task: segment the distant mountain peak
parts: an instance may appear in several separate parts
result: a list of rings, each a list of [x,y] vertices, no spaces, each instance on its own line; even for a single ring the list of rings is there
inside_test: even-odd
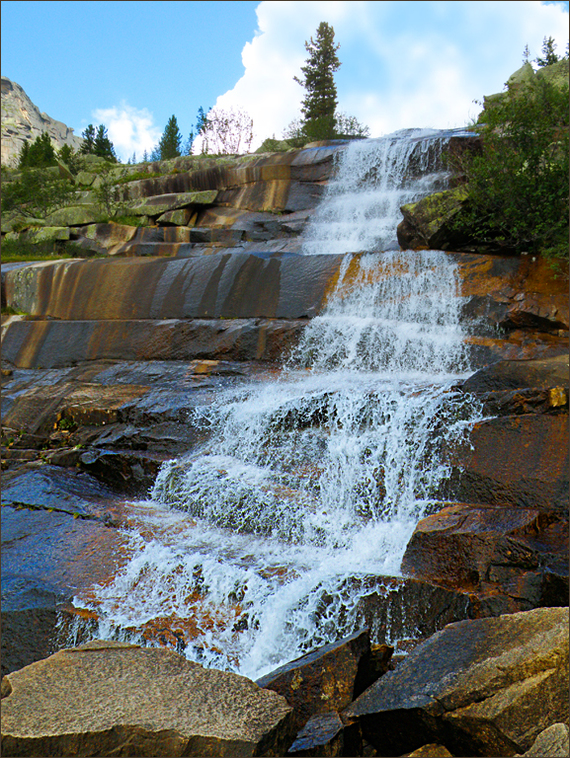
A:
[[[24,141],[34,141],[42,132],[47,131],[55,148],[60,149],[65,143],[74,149],[78,149],[83,142],[82,138],[74,135],[73,130],[60,121],[55,120],[40,110],[30,99],[21,86],[2,75],[1,80],[1,164],[8,166],[15,166]]]

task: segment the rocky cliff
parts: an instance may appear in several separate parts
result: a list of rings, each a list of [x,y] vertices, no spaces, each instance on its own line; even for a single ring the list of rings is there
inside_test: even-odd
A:
[[[33,141],[46,130],[55,147],[59,149],[66,143],[75,149],[79,148],[84,140],[73,134],[73,129],[43,113],[30,99],[20,85],[3,76],[1,80],[1,161],[3,165],[14,166],[24,141]]]

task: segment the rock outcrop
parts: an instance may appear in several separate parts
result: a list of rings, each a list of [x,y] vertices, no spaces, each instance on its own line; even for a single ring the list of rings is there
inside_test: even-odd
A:
[[[372,743],[379,755],[392,756],[401,755],[431,743],[443,744],[453,755],[512,755],[528,750],[542,731],[555,723],[568,721],[568,608],[549,608],[485,619],[452,623],[419,646],[391,672],[382,677],[341,714],[344,724],[360,724],[365,739]]]
[[[1,162],[3,166],[15,166],[24,141],[33,141],[44,132],[48,133],[55,148],[59,149],[65,144],[76,150],[83,144],[82,138],[75,136],[72,129],[60,122],[53,119],[45,113],[41,113],[36,105],[34,105],[20,85],[3,76],[1,80],[1,112],[2,116],[1,139]]]
[[[284,696],[295,711],[299,726],[304,726],[309,719],[316,714],[341,711],[351,703],[354,698],[356,682],[360,664],[364,667],[368,662],[371,652],[368,631],[362,631],[338,642],[326,646],[293,661],[257,680],[259,686],[275,691]]]
[[[2,754],[6,756],[39,755],[210,756],[268,756],[284,754],[291,741],[292,712],[284,698],[234,674],[204,668],[172,652],[119,643],[95,641],[74,649],[63,650],[46,659],[2,679]]]

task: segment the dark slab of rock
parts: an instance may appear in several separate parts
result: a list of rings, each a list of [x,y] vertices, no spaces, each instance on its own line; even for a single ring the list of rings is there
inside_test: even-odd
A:
[[[55,487],[51,492],[44,492],[46,500],[42,505],[36,489],[27,496],[24,484],[29,480],[24,475],[22,499],[35,500],[33,507],[3,504],[1,511],[2,519],[2,672],[6,673],[20,668],[47,656],[58,646],[58,605],[68,600],[78,591],[94,583],[108,579],[124,551],[125,539],[120,530],[110,527],[108,523],[122,519],[121,505],[110,506],[107,514],[88,517],[78,503],[66,502],[64,497],[70,493]],[[68,480],[74,480],[73,472],[66,472]],[[93,482],[90,490],[103,489]],[[74,478],[85,480],[88,476],[84,474]]]
[[[14,365],[26,368],[55,368],[75,365],[79,362],[104,360],[125,361],[153,360],[158,361],[188,361],[201,358],[205,359],[250,361],[254,360],[275,361],[288,353],[297,342],[307,322],[303,320],[254,319],[210,320],[99,320],[95,321],[21,320],[13,321],[6,327],[3,342],[3,357]]]
[[[171,651],[137,647],[125,643],[93,642],[77,648],[65,650],[10,675],[3,682],[2,754],[7,756],[26,755],[66,755],[185,756],[224,755],[256,756],[284,754],[291,742],[291,709],[280,695],[257,687],[252,681],[231,673],[202,668]]]
[[[562,355],[553,358],[542,360],[508,360],[500,361],[477,371],[464,382],[461,386],[464,391],[477,394],[494,391],[505,391],[529,388],[548,390],[548,389],[560,387],[568,389],[569,385],[569,355]]]
[[[416,648],[395,670],[383,676],[341,714],[344,724],[360,723],[365,739],[372,743],[380,755],[393,756],[409,752],[429,743],[443,744],[455,755],[510,755],[527,750],[545,727],[568,719],[568,608],[544,608],[492,618],[463,621],[449,625]]]
[[[288,751],[288,755],[300,756],[338,756],[347,755],[349,751],[345,751],[345,743],[344,726],[337,712],[332,711],[312,716],[298,734],[293,744]],[[351,755],[360,753],[355,751],[350,751]]]
[[[370,655],[370,643],[368,631],[364,630],[338,642],[326,645],[283,666],[257,680],[259,686],[273,690],[284,696],[293,708],[299,725],[305,724],[312,715],[345,708],[353,700],[355,683],[361,658]]]
[[[458,466],[447,483],[443,497],[449,500],[553,511],[567,511],[569,486],[568,467],[568,430],[567,415],[546,415],[528,414],[520,416],[510,416],[488,419],[475,424],[470,434],[470,446],[454,452],[454,459]],[[497,451],[508,451],[508,455],[499,455]]]
[[[58,467],[40,463],[22,467],[3,475],[2,501],[4,505],[22,506],[33,509],[42,509],[64,513],[76,518],[98,520],[104,523],[112,523],[116,519],[119,509],[112,489],[102,485],[85,473],[74,471],[65,471]]]
[[[355,612],[356,624],[370,628],[370,639],[377,645],[387,645],[396,648],[396,653],[405,652],[448,623],[470,617],[472,601],[467,593],[413,578],[371,576],[351,577],[339,583],[334,597],[324,592],[315,610],[317,618],[330,612],[331,603],[336,603],[335,613],[338,634],[349,633],[339,620],[345,617],[346,609],[352,605],[354,596],[358,597]],[[494,612],[507,612],[503,609]],[[509,610],[518,610],[515,606]]]
[[[502,390],[483,393],[478,396],[482,402],[484,415],[497,416],[520,415],[535,413],[544,413],[549,414],[568,413],[569,393],[567,389],[562,387],[554,387],[549,389],[538,389],[530,388],[518,390]]]
[[[526,609],[542,606],[566,605],[568,600],[568,522],[566,517],[555,513],[543,513],[533,510],[486,507],[461,504],[447,507],[419,522],[408,544],[402,563],[402,570],[404,574],[467,592],[495,595],[501,593],[520,603],[522,609],[526,600]]]

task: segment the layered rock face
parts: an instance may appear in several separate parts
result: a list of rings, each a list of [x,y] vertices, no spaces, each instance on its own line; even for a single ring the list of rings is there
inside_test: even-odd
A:
[[[1,110],[2,116],[1,139],[1,161],[4,166],[15,166],[24,141],[33,141],[44,132],[48,133],[54,146],[58,149],[67,144],[75,150],[79,148],[83,142],[82,138],[74,135],[73,130],[62,123],[53,119],[45,113],[41,113],[37,106],[33,104],[21,86],[2,75],[1,82]]]

